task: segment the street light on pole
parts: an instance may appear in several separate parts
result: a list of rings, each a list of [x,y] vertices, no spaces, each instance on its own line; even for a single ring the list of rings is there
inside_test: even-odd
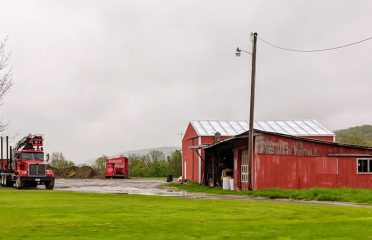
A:
[[[254,123],[254,110],[255,88],[255,83],[256,61],[256,53],[257,37],[257,33],[251,33],[251,36],[253,36],[253,40],[252,53],[249,52],[238,48],[237,49],[235,54],[238,58],[241,54],[241,52],[245,52],[251,54],[252,56],[251,82],[250,103],[249,125],[248,147],[248,186],[249,190],[253,190],[252,181],[252,174],[253,152],[254,144],[253,140],[254,136],[253,130],[254,131],[253,127]]]
[[[236,57],[240,57],[241,56],[241,52],[244,52],[252,55],[252,53],[245,50],[241,49],[238,47],[236,50],[236,54],[235,52]]]

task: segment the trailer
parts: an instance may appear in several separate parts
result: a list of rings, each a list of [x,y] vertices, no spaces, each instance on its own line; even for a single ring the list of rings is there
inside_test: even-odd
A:
[[[120,157],[112,158],[106,160],[105,177],[106,178],[128,178],[128,158],[121,156]]]
[[[0,186],[13,187],[14,185],[17,189],[21,189],[25,187],[36,187],[39,185],[45,185],[46,189],[53,189],[55,180],[54,172],[46,168],[46,162],[44,158],[43,140],[44,140],[42,135],[35,135],[29,134],[23,138],[13,147],[9,146],[9,138],[6,136],[6,158],[3,157],[3,137],[0,138],[1,147],[0,174],[1,179]]]

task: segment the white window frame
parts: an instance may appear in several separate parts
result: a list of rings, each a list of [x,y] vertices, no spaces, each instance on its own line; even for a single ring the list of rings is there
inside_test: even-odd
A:
[[[241,165],[241,182],[248,182],[249,174],[248,169],[248,165]]]
[[[372,174],[372,158],[360,158],[356,159],[356,168],[357,174]],[[363,161],[361,160],[367,161],[367,171],[365,172],[359,172],[359,161]]]

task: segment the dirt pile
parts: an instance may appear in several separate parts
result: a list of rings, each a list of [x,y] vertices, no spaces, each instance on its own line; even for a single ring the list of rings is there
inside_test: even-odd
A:
[[[54,172],[55,173],[55,177],[60,178],[81,178],[79,179],[88,178],[100,178],[103,176],[100,174],[91,167],[89,166],[80,166],[82,167],[76,166],[72,166],[74,167],[62,168],[64,169],[50,167]]]

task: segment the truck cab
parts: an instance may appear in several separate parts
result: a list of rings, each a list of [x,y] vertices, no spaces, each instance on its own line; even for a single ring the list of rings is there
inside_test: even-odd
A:
[[[44,160],[44,153],[40,151],[32,151],[24,150],[26,151],[16,152],[14,159],[15,169],[15,179],[17,188],[21,188],[24,186],[35,187],[39,184],[44,184],[47,189],[53,189],[54,185],[54,174],[52,170],[46,170],[46,164]],[[17,182],[18,177],[20,182],[18,184]]]

